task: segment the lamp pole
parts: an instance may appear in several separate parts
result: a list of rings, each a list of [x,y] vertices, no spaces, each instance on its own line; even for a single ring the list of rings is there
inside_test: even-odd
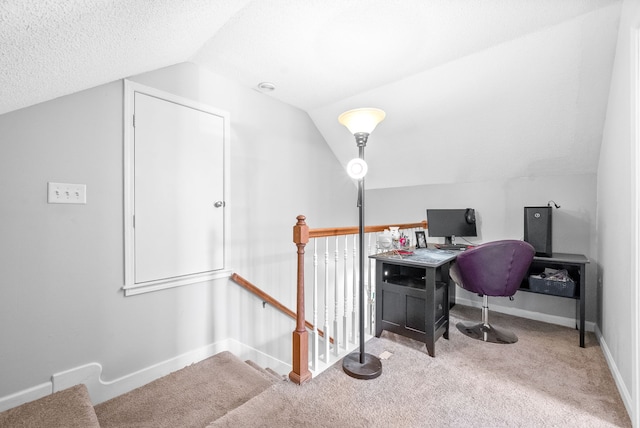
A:
[[[357,205],[359,209],[359,315],[359,352],[354,352],[344,357],[343,362],[343,369],[349,376],[359,379],[374,379],[382,374],[382,364],[379,358],[365,352],[365,328],[364,323],[365,295],[365,265],[364,212],[365,208],[364,199],[364,174],[366,174],[366,164],[364,160],[364,151],[369,134],[384,117],[384,112],[378,109],[358,109],[343,113],[339,118],[340,123],[344,124],[354,134],[359,151],[359,158],[362,169],[362,175],[358,177],[358,196]]]

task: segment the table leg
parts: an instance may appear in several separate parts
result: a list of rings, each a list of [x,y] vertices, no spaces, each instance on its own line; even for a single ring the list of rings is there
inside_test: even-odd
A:
[[[382,268],[384,263],[378,261],[376,264],[376,281],[375,304],[375,336],[380,337],[382,330],[382,298],[383,294],[382,285],[383,272]]]
[[[580,309],[580,347],[585,348],[585,342],[584,338],[585,334],[585,313],[586,289],[585,285],[586,279],[586,271],[585,266],[583,263],[580,268],[580,297],[579,301]]]
[[[444,300],[444,302],[450,302],[451,297],[449,293],[451,292],[451,285],[453,282],[449,276],[449,270],[451,264],[447,263],[441,266],[441,281],[446,283],[444,292],[446,293]],[[449,338],[449,315],[450,309],[455,303],[455,295],[453,298],[454,303],[449,305],[445,304],[443,305],[443,309],[446,322],[445,332],[443,333],[443,337],[448,340]],[[457,285],[453,284],[454,288]]]
[[[436,304],[435,300],[436,290],[436,268],[425,268],[425,302],[426,306],[425,311],[426,311],[425,334],[425,342],[428,353],[431,357],[435,357],[435,326],[434,322],[436,310]]]

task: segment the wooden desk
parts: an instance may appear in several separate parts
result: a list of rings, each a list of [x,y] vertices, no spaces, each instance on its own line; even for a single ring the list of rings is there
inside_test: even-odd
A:
[[[432,249],[419,248],[413,250],[414,255],[402,256],[389,252],[368,256],[376,261],[376,315],[375,336],[379,337],[384,329],[425,343],[430,356],[435,357],[435,342],[440,336],[449,339],[449,265],[457,257],[457,252],[444,251]]]
[[[560,253],[552,253],[552,257],[547,257],[535,256],[527,274],[520,287],[519,291],[531,292],[541,294],[553,295],[559,297],[576,299],[579,313],[579,346],[584,348],[585,316],[586,282],[586,265],[590,260],[585,256],[580,254]],[[530,290],[528,281],[529,275],[536,274],[543,272],[545,267],[556,269],[566,269],[570,277],[579,285],[575,291],[574,296],[562,296],[551,293]]]

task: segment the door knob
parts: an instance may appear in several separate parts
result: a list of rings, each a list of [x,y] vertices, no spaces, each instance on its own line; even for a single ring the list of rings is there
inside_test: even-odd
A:
[[[225,202],[223,201],[218,201],[214,202],[214,207],[218,208],[223,207],[225,206]]]

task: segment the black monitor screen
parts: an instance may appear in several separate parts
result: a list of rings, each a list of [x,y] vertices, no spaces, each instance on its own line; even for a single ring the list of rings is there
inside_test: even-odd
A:
[[[473,237],[477,236],[475,217],[475,211],[470,208],[465,209],[427,209],[427,229],[429,237],[445,237],[445,243],[451,243],[452,236],[469,237]]]

